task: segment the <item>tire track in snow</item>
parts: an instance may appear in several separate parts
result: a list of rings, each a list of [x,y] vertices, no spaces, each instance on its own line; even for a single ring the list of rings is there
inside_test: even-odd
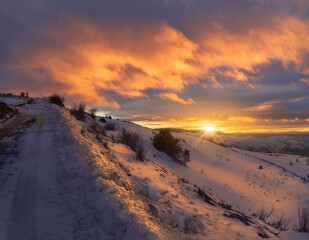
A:
[[[44,124],[44,116],[42,112],[38,119],[38,128],[37,132],[29,135],[26,143],[24,155],[22,156],[23,160],[23,164],[17,185],[14,199],[11,211],[11,224],[8,231],[7,239],[12,240],[31,240],[35,240],[37,233],[37,185],[38,163],[40,159],[40,148],[42,128]]]

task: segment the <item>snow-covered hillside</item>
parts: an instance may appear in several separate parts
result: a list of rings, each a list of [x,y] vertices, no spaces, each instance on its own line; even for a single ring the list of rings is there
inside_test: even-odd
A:
[[[212,141],[219,144],[251,151],[273,153],[292,154],[305,156],[309,159],[309,133],[297,133],[265,134],[233,134],[215,133],[205,137]]]
[[[1,132],[5,133],[0,142],[0,161],[2,165],[0,172],[0,239],[166,239],[258,239],[262,237],[273,239],[308,239],[308,233],[299,233],[291,230],[282,232],[266,224],[252,214],[261,210],[274,208],[273,214],[268,218],[270,222],[283,215],[297,225],[297,212],[300,205],[309,207],[309,189],[306,177],[309,172],[309,166],[291,156],[271,155],[221,147],[197,137],[174,133],[174,136],[184,140],[186,147],[190,150],[191,160],[186,167],[175,162],[164,153],[157,151],[152,145],[153,130],[124,121],[105,119],[116,126],[115,131],[106,131],[106,136],[99,130],[106,124],[88,117],[85,122],[77,121],[66,109],[47,103],[46,99],[36,99],[36,103],[23,105],[18,108],[19,113],[2,126]],[[122,128],[141,134],[144,138],[147,151],[145,161],[136,160],[136,154],[126,146],[115,141]],[[0,98],[1,102],[7,98]]]

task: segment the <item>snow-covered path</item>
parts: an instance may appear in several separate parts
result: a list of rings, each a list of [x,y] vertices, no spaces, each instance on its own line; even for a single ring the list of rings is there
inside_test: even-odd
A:
[[[56,123],[51,114],[44,116],[50,112],[40,109],[40,105],[35,112],[36,122],[29,133],[26,134],[24,139],[25,145],[21,154],[21,164],[13,202],[11,209],[10,223],[8,227],[7,236],[7,240],[18,240],[22,239],[26,240],[45,239],[70,239],[72,234],[72,225],[70,222],[70,212],[63,203],[61,195],[61,187],[58,182],[57,177],[56,160],[55,151],[53,151],[53,130]],[[60,228],[65,231],[57,231]]]
[[[38,132],[37,134],[32,134],[27,136],[28,138],[26,142],[25,151],[22,157],[23,161],[22,166],[17,185],[14,200],[12,207],[11,216],[11,223],[8,234],[8,239],[16,240],[21,239],[31,239],[35,240],[37,235],[36,230],[37,221],[36,214],[37,186],[37,176],[38,164],[40,157],[41,153],[40,149],[41,141],[41,133]],[[40,121],[43,121],[42,117]],[[39,123],[40,125],[43,123]]]

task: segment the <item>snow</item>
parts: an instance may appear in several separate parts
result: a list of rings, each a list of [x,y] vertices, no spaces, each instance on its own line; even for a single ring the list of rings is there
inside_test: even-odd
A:
[[[308,156],[309,146],[309,133],[300,133],[297,132],[293,133],[269,134],[233,134],[215,133],[205,137],[216,143],[223,144],[227,146],[235,147],[241,149],[258,152],[279,153],[294,154]]]
[[[274,208],[274,212],[269,220],[271,221],[282,215],[293,222],[297,222],[297,210],[299,206],[304,204],[309,198],[308,184],[303,182],[303,180],[282,170],[281,166],[286,168],[296,174],[305,177],[309,169],[299,156],[285,155],[282,160],[282,155],[274,154],[271,156],[266,154],[249,152],[253,157],[244,154],[242,150],[237,150],[239,153],[231,149],[222,147],[199,138],[182,134],[172,133],[176,137],[185,140],[189,145],[191,153],[191,162],[189,162],[187,168],[171,161],[166,155],[155,150],[151,145],[151,139],[153,130],[145,128],[132,124],[115,121],[120,127],[124,127],[132,131],[141,133],[146,140],[149,151],[147,157],[151,158],[165,168],[182,177],[200,186],[220,199],[224,200],[238,210],[250,215],[264,208],[267,210]],[[259,159],[264,159],[275,163],[281,167],[271,165]],[[259,168],[260,164],[265,167],[261,170]],[[290,166],[290,162],[293,158],[293,166]],[[300,162],[295,162],[298,156]],[[156,157],[152,157],[154,153]]]
[[[26,98],[14,96],[0,96],[0,102],[4,102],[8,105],[12,107],[19,107],[17,106],[22,105],[26,104],[29,99],[30,98]]]
[[[158,151],[152,146],[151,139],[154,131],[131,123],[107,119],[107,121],[116,124],[116,131],[107,131],[107,137],[103,136],[97,137],[90,128],[94,121],[89,118],[84,122],[77,121],[67,110],[51,104],[47,104],[45,99],[36,99],[37,103],[20,107],[23,117],[13,124],[14,129],[1,140],[6,150],[15,149],[15,154],[3,155],[5,163],[0,172],[0,239],[144,239],[259,239],[259,235],[267,234],[272,239],[277,239],[276,233],[282,239],[308,239],[308,234],[290,231],[280,232],[251,215],[264,207],[266,209],[275,208],[270,220],[274,219],[282,214],[296,223],[298,205],[307,206],[309,201],[308,184],[299,177],[306,177],[308,167],[304,158],[286,155],[255,153],[242,150],[225,148],[196,137],[182,134],[174,134],[175,137],[183,139],[191,154],[191,160],[186,167],[173,162],[166,154]],[[136,160],[135,154],[126,146],[110,139],[113,134],[115,140],[122,127],[130,131],[140,133],[144,138],[147,149],[145,162]],[[208,204],[200,191],[204,191],[210,199]],[[231,210],[226,204],[232,204]],[[27,121],[36,118],[35,122]],[[289,171],[285,173],[281,167]],[[258,168],[263,164],[263,169]]]

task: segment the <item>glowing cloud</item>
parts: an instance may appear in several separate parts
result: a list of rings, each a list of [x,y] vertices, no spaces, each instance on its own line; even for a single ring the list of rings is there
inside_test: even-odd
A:
[[[163,99],[167,99],[173,101],[183,104],[196,104],[196,103],[193,99],[189,98],[190,99],[185,100],[181,98],[176,94],[171,92],[165,92],[167,93],[162,93],[158,95],[159,97]]]
[[[251,117],[241,116],[239,117],[228,117],[228,120],[231,121],[237,121],[250,122],[254,122],[258,120],[256,119]]]
[[[241,26],[238,28],[232,28],[227,23],[214,20],[205,20],[204,17],[197,17],[196,22],[190,23],[191,39],[200,46],[198,59],[204,69],[205,77],[214,80],[217,74],[237,82],[248,82],[250,79],[250,73],[256,73],[259,71],[257,67],[263,65],[268,64],[275,60],[281,62],[286,69],[290,63],[294,63],[296,71],[304,71],[308,66],[303,56],[309,52],[309,21],[285,14],[277,14],[259,10],[259,17],[267,19],[268,24],[263,23],[258,23],[254,24],[249,20],[248,24],[243,24],[244,19],[236,19],[231,20],[237,22],[236,26]],[[200,24],[192,24],[198,22]]]
[[[255,106],[249,108],[243,109],[246,111],[264,111],[273,109],[273,108],[277,106],[275,105],[281,101],[275,100],[277,101],[271,101],[265,102]]]
[[[97,105],[103,105],[118,108],[118,103],[107,98],[104,92],[111,91],[128,98],[145,97],[143,91],[148,88],[157,89],[166,89],[180,91],[187,85],[197,83],[197,77],[198,69],[191,63],[197,46],[189,40],[180,32],[170,27],[164,22],[144,22],[107,20],[99,24],[77,19],[64,20],[64,24],[46,27],[38,30],[38,35],[47,39],[43,46],[26,46],[15,61],[6,63],[6,67],[13,71],[18,72],[31,78],[39,87],[40,93],[46,94],[54,91],[73,99]],[[63,88],[51,89],[48,82],[56,82],[61,84]],[[195,101],[189,100],[190,104]]]
[[[39,27],[34,28],[33,33],[27,41],[14,45],[12,50],[14,54],[2,65],[11,81],[19,82],[20,77],[27,79],[27,86],[31,86],[33,95],[45,95],[55,92],[75,101],[83,101],[90,104],[120,108],[115,96],[120,96],[124,98],[148,98],[145,89],[158,89],[164,92],[159,97],[184,104],[197,104],[191,98],[185,100],[178,97],[174,92],[181,92],[185,87],[196,84],[214,87],[222,87],[222,77],[237,86],[237,83],[244,83],[249,87],[254,87],[251,83],[260,66],[269,64],[273,61],[280,61],[286,69],[293,62],[296,71],[305,72],[308,67],[303,55],[309,52],[309,21],[285,14],[275,14],[262,11],[260,16],[265,16],[269,24],[250,24],[238,29],[231,29],[223,23],[215,19],[210,21],[202,19],[197,19],[201,24],[189,21],[186,35],[172,27],[162,20],[147,20],[143,21],[128,19],[107,18],[94,21],[73,17],[64,17],[51,24],[43,24]],[[247,111],[261,111],[273,109],[275,101],[248,108]],[[236,17],[232,20],[238,22],[243,20]],[[308,84],[307,78],[299,80]]]
[[[304,79],[300,79],[299,81],[307,84],[308,86],[309,84],[309,79],[303,78]]]
[[[305,100],[309,99],[309,96],[305,96],[303,97],[295,98],[288,101],[288,102],[293,103]]]

